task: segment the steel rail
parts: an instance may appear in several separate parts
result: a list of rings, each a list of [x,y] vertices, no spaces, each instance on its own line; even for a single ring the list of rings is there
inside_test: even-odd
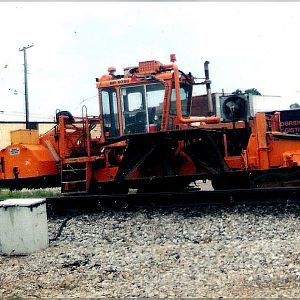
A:
[[[252,205],[292,204],[300,204],[300,188],[296,187],[278,187],[274,188],[237,189],[212,191],[202,190],[196,190],[177,192],[162,192],[148,193],[126,194],[98,195],[81,194],[79,195],[70,195],[55,197],[50,197],[46,198],[47,204],[52,210],[77,209],[84,209],[88,208],[93,210],[106,208],[123,209],[161,208],[162,207],[183,207],[207,205],[219,205],[223,206],[243,204]]]

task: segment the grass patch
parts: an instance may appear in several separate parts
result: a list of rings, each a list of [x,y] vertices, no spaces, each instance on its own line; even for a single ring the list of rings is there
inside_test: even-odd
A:
[[[11,191],[8,189],[4,189],[0,190],[0,201],[12,198],[44,198],[54,196],[56,196],[60,194],[60,188],[49,188],[47,189],[33,189],[29,190],[27,189],[23,189],[19,191]]]

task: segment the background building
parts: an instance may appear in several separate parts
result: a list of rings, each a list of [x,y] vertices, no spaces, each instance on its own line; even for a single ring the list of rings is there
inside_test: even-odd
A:
[[[20,129],[24,129],[27,127],[26,126],[25,122],[9,121],[0,121],[0,149],[2,149],[11,144],[11,139],[10,132],[16,130]],[[51,129],[56,124],[53,122],[30,122],[30,128],[38,130],[40,134],[44,133]]]

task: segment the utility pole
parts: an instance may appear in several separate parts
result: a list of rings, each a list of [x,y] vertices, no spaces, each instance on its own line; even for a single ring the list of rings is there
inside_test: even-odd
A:
[[[19,49],[19,51],[23,51],[24,57],[24,76],[25,94],[24,92],[25,98],[25,106],[26,124],[26,129],[29,129],[29,111],[28,94],[28,89],[27,72],[27,62],[26,51],[29,47],[30,48],[34,46],[33,44]]]

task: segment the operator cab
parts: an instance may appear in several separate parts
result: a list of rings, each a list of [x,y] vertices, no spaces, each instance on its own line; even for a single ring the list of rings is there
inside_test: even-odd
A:
[[[121,102],[121,119],[118,115],[118,109],[117,92],[115,88],[106,88],[101,90],[101,102],[104,134],[106,138],[112,138],[120,136],[120,122],[122,122],[123,134],[133,134],[157,131],[160,131],[162,115],[165,89],[161,83],[154,83],[152,84],[145,84],[141,85],[127,86],[120,88]]]
[[[165,94],[165,88],[163,84],[159,83],[152,83],[148,84],[144,84],[120,87],[121,111],[121,118],[118,117],[118,108],[117,93],[115,88],[107,88],[101,90],[101,97],[104,134],[106,138],[114,138],[120,136],[120,122],[122,122],[123,133],[124,135],[151,132],[156,132],[161,130],[161,124],[162,120]],[[182,113],[183,116],[188,117],[190,113],[190,102],[192,90],[190,85],[182,85],[180,88],[180,94]],[[176,105],[175,88],[173,88],[171,94],[169,113],[171,115],[176,116]]]
[[[180,124],[196,122],[190,118],[192,90],[194,83],[194,78],[190,73],[187,75],[180,71],[175,64],[170,64],[164,65],[157,61],[147,61],[145,62],[140,62],[138,67],[129,67],[124,69],[124,75],[115,75],[115,68],[109,68],[109,74],[104,75],[97,80],[97,87],[99,91],[100,115],[102,130],[102,141],[118,138],[123,135],[139,134],[170,130],[179,128]],[[199,84],[210,85],[209,80]],[[198,121],[207,121],[201,117]]]

